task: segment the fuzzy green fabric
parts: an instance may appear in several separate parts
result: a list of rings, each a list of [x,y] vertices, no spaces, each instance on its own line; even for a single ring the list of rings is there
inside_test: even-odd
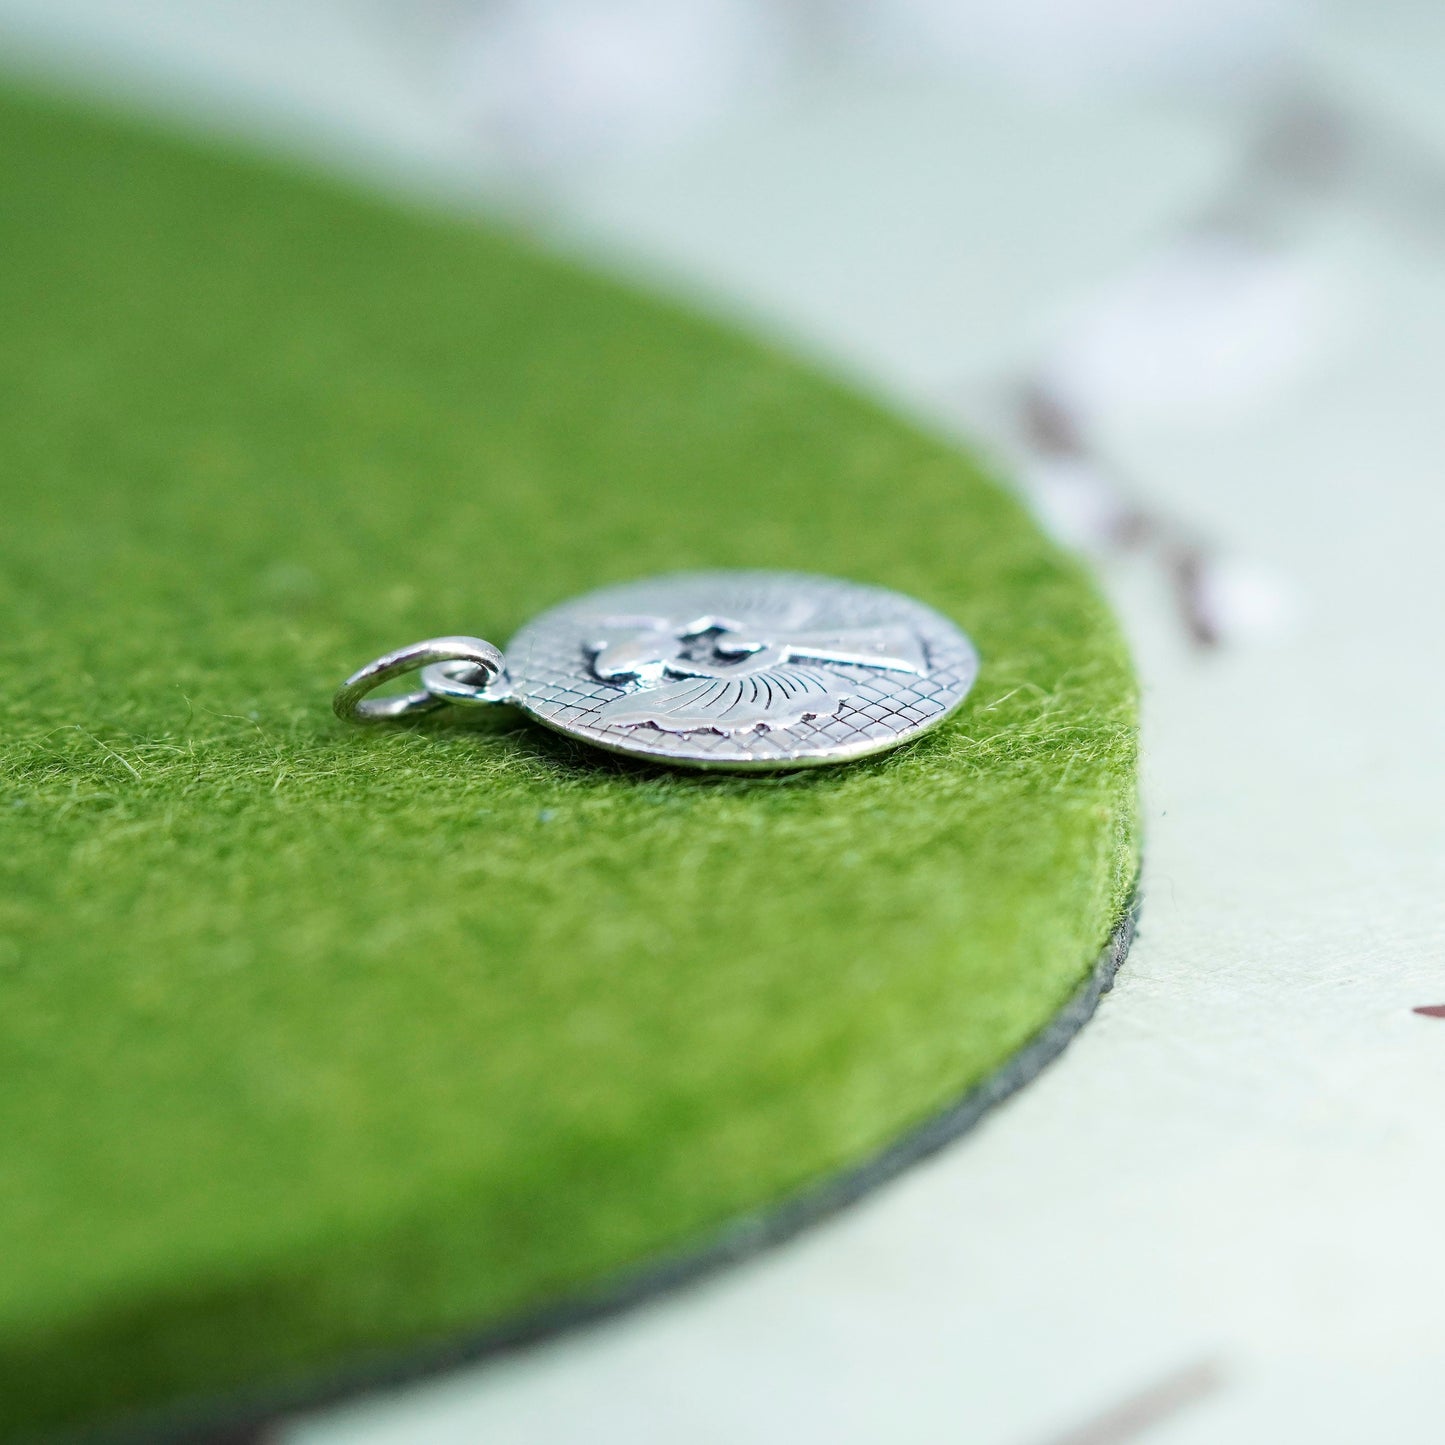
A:
[[[959,1097],[1036,1034],[1078,986],[1123,909],[1135,866],[1135,698],[1121,639],[1093,587],[974,462],[782,354],[468,222],[409,213],[330,183],[17,95],[0,102],[0,1430],[7,1441],[246,1387],[276,1386],[581,1296],[868,1157]],[[469,631],[503,641],[527,616],[584,588],[704,565],[813,570],[906,590],[961,622],[985,658],[971,703],[945,728],[885,759],[773,779],[698,777],[629,765],[570,745],[511,714],[367,731],[336,723],[327,706],[335,681],[372,655],[420,636]]]

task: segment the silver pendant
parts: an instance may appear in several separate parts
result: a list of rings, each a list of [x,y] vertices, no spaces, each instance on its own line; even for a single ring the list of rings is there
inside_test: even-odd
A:
[[[720,571],[669,576],[609,587],[554,607],[524,626],[503,654],[481,638],[449,637],[429,640],[381,657],[349,678],[335,694],[335,711],[349,721],[406,717],[444,705],[511,705],[552,730],[619,754],[688,768],[763,771],[837,763],[876,754],[916,737],[946,719],[961,705],[978,672],[978,655],[967,637],[943,615],[900,593],[824,577],[767,571]],[[421,690],[392,699],[366,698],[379,685],[419,668]]]

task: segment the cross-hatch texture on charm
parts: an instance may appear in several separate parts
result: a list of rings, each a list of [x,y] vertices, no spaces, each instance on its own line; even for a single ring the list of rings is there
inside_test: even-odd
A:
[[[936,725],[962,702],[977,673],[977,656],[954,624],[906,596],[833,578],[752,570],[645,579],[563,604],[524,627],[507,649],[510,692],[519,705],[549,726],[606,748],[677,764],[750,771],[842,761],[885,750]]]

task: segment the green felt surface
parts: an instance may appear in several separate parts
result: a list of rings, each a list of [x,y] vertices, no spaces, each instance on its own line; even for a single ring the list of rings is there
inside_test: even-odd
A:
[[[781,354],[468,223],[413,215],[320,181],[15,97],[0,101],[0,1425],[3,1439],[306,1376],[578,1296],[866,1158],[957,1098],[1042,1027],[1082,980],[1122,909],[1134,869],[1134,687],[1118,634],[1090,583],[969,460]],[[608,581],[702,565],[805,569],[901,588],[960,621],[985,657],[974,697],[946,727],[884,760],[768,780],[673,775],[587,753],[509,714],[380,731],[345,728],[327,708],[334,682],[369,656],[420,636],[471,631],[500,640],[544,606]]]

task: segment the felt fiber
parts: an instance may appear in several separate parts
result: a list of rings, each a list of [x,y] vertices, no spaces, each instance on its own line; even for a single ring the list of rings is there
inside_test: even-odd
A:
[[[418,214],[282,168],[14,95],[0,103],[0,1439],[21,1439],[238,1391],[283,1386],[585,1296],[870,1157],[962,1095],[1038,1034],[1081,982],[1123,910],[1135,867],[1135,694],[1125,650],[1095,589],[973,460],[774,350],[468,221]],[[957,718],[903,751],[843,768],[766,778],[692,776],[631,765],[568,743],[505,711],[360,730],[330,716],[330,690],[366,658],[423,636],[469,631],[503,642],[526,617],[585,588],[674,569],[719,566],[810,570],[898,588],[955,617],[982,651],[981,681]]]

